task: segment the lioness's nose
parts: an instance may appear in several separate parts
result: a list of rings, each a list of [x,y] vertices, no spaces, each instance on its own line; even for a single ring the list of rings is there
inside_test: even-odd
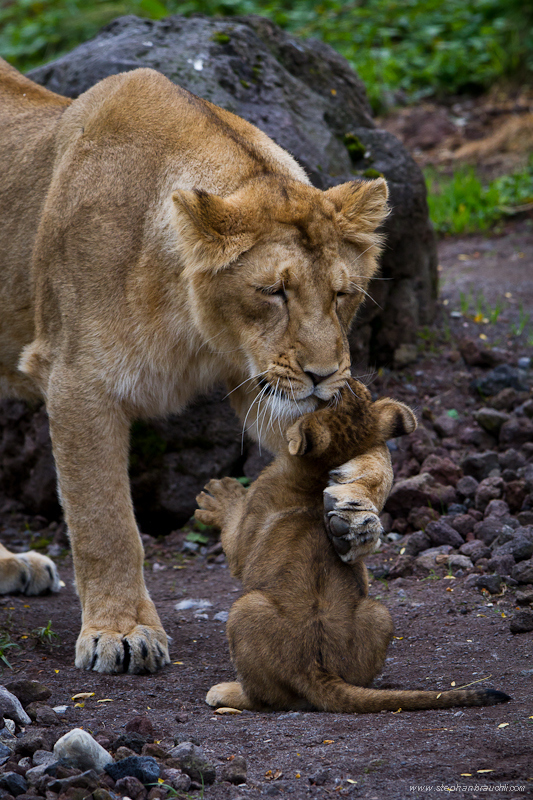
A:
[[[335,370],[329,373],[324,375],[320,375],[316,373],[309,371],[304,372],[312,381],[315,386],[333,376],[337,372],[336,368]]]

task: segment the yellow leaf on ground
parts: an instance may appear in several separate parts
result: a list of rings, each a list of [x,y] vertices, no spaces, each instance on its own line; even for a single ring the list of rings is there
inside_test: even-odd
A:
[[[97,700],[97,703],[102,703],[113,702],[113,699],[105,698],[107,699],[101,699]]]
[[[463,777],[471,777],[472,775],[472,773],[461,773],[460,776]]]
[[[74,700],[78,700],[87,699],[94,696],[96,694],[93,692],[82,692],[74,695],[71,699]]]
[[[477,773],[490,773],[495,771],[492,769],[480,769],[482,770],[477,770]]]
[[[509,723],[502,723],[498,725],[498,728],[504,728],[509,726]]]
[[[221,707],[217,709],[216,709],[214,713],[218,715],[238,715],[242,713],[242,711],[238,709],[230,707]]]
[[[83,702],[77,702],[79,703],[75,703],[74,708],[83,708],[85,707],[85,703]]]
[[[483,340],[484,341],[488,339],[487,335],[482,333],[483,334],[479,334],[479,338]]]

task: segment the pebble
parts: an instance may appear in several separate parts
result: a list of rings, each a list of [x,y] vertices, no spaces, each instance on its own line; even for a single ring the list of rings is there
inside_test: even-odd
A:
[[[518,360],[518,365],[519,369],[521,369],[526,370],[530,368],[532,363],[532,359],[529,357],[520,357]]]
[[[222,765],[217,772],[217,776],[218,780],[228,782],[235,785],[238,785],[246,783],[247,775],[247,764],[245,758],[237,754],[232,760]]]
[[[215,767],[208,762],[201,748],[190,742],[183,742],[170,750],[169,755],[179,764],[179,768],[188,774],[192,781],[202,782],[202,778],[204,784],[210,784],[214,783],[216,776],[216,772]]]
[[[111,750],[116,751],[121,747],[125,747],[138,754],[142,752],[143,746],[147,743],[148,737],[136,731],[127,731],[126,733],[119,736],[111,745]]]
[[[137,778],[133,776],[126,776],[116,781],[115,790],[118,794],[130,799],[135,800],[143,798],[146,796],[145,788],[142,782]]]
[[[511,633],[523,633],[533,631],[533,611],[529,610],[524,610],[516,613],[513,617],[510,623],[510,629]]]
[[[519,369],[506,364],[501,364],[480,378],[476,379],[472,383],[473,388],[477,390],[479,394],[485,397],[495,395],[502,390],[508,388],[512,388],[518,391],[527,391],[528,387],[524,380],[525,376],[523,372]]]
[[[492,408],[484,407],[474,413],[474,418],[478,423],[482,427],[488,432],[495,435],[498,434],[503,424],[509,420],[509,414]]]
[[[206,609],[211,607],[212,603],[205,599],[199,599],[189,598],[181,601],[176,604],[174,608],[178,611],[184,610],[195,609]]]
[[[84,770],[94,769],[98,773],[103,771],[106,765],[112,761],[111,755],[102,747],[97,743],[89,733],[78,728],[75,728],[67,733],[56,742],[53,751],[56,758],[61,760],[69,766],[75,767]]]
[[[171,788],[178,792],[187,792],[191,785],[191,780],[189,776],[179,769],[171,768],[163,769],[161,776],[167,785],[171,786]]]
[[[31,719],[26,713],[21,703],[17,697],[4,686],[0,686],[0,716],[7,718],[22,726],[31,724]]]
[[[160,768],[155,758],[148,756],[141,756],[133,755],[112,763],[105,764],[105,770],[115,781],[130,776],[136,778],[144,784],[156,783],[160,774]]]
[[[144,715],[138,715],[129,720],[126,725],[126,732],[136,732],[147,737],[153,736],[154,732],[152,722],[148,716]]]
[[[24,777],[15,772],[6,772],[0,775],[0,787],[8,792],[15,797],[26,792],[28,785]]]
[[[498,459],[498,453],[489,450],[481,453],[472,453],[467,455],[461,462],[461,467],[465,475],[473,478],[479,482],[488,476],[492,469],[496,468],[499,464]],[[462,487],[465,486],[463,477],[458,483],[457,488],[459,494],[463,493]],[[464,493],[463,496],[474,496],[477,485],[473,492],[468,494]]]
[[[19,679],[6,684],[6,688],[17,697],[24,707],[34,702],[45,701],[51,696],[52,692],[48,687],[37,681],[25,680]]]
[[[434,545],[450,545],[453,547],[457,548],[464,544],[464,538],[453,528],[441,519],[441,520],[430,522],[426,527],[425,532],[426,534]]]

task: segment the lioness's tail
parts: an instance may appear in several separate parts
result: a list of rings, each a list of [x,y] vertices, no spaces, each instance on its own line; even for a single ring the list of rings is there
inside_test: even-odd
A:
[[[489,706],[509,701],[511,698],[503,692],[491,689],[462,689],[438,692],[434,691],[400,690],[387,690],[366,688],[350,685],[337,676],[322,672],[317,669],[302,688],[304,695],[318,710],[339,713],[374,713],[385,710],[394,711],[400,710],[407,711],[447,708],[459,706]]]

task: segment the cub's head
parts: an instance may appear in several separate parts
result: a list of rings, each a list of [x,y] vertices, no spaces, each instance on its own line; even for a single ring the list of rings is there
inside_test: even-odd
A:
[[[226,369],[222,373],[232,388],[244,380],[244,407],[265,401],[271,405],[271,418],[291,420],[317,408],[319,401],[328,401],[336,395],[349,377],[350,358],[347,337],[350,324],[367,291],[369,283],[376,270],[381,241],[376,229],[387,215],[387,187],[384,179],[351,182],[323,191],[281,176],[268,176],[252,180],[234,194],[223,198],[198,191],[177,191],[173,196],[183,259],[196,326],[210,351],[218,353]]]
[[[415,430],[417,426],[416,418],[412,410],[405,404],[388,398],[382,398],[373,403],[370,394],[364,385],[350,377],[340,392],[339,402],[303,416],[289,428],[286,435],[289,453],[294,456],[306,456],[313,468],[317,461],[322,462],[325,469],[330,470],[367,451],[374,446]]]

